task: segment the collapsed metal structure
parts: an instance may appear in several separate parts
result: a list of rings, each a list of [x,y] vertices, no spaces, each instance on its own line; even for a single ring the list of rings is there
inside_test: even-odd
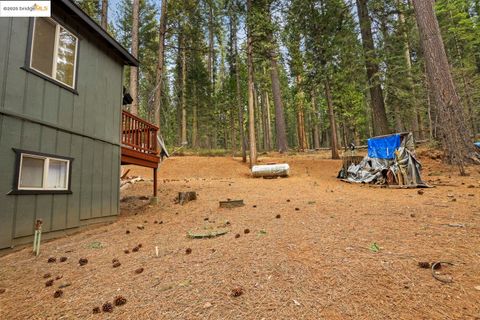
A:
[[[429,187],[421,180],[421,170],[422,166],[416,157],[414,139],[412,133],[407,132],[375,137],[368,139],[368,155],[363,158],[359,163],[351,163],[346,170],[343,167],[338,176],[344,181],[354,183],[364,183],[406,187]]]

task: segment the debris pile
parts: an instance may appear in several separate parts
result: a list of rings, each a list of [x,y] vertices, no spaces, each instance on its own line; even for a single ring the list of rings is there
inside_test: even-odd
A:
[[[338,177],[344,181],[354,183],[365,183],[394,186],[406,188],[409,187],[429,187],[422,181],[420,173],[422,167],[416,157],[415,150],[414,141],[412,133],[401,133],[384,136],[380,136],[368,139],[368,155],[363,158],[358,164],[352,163],[345,172],[345,167],[340,170]]]

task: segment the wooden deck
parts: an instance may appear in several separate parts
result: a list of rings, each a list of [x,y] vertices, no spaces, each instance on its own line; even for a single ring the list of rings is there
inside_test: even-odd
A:
[[[157,196],[157,171],[160,160],[158,143],[157,139],[158,127],[128,112],[123,110],[122,115],[121,160],[121,165],[135,165],[152,168],[153,169],[154,191],[154,196]]]

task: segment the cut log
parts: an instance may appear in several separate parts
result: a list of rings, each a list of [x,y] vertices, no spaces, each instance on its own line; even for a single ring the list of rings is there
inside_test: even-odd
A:
[[[243,200],[229,200],[227,201],[220,201],[219,204],[220,208],[231,208],[240,207],[244,206],[244,204]]]
[[[144,181],[144,179],[140,177],[136,177],[129,180],[123,181],[121,181],[120,188],[121,191],[126,189],[127,188],[131,185],[135,184],[137,182]]]
[[[287,164],[273,164],[269,165],[256,165],[252,167],[252,175],[255,177],[265,177],[269,178],[278,177],[287,177],[289,174],[289,165]]]

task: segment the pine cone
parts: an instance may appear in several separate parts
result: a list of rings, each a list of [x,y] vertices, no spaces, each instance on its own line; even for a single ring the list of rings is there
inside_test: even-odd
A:
[[[92,311],[93,314],[99,314],[101,311],[99,307],[94,307]]]
[[[88,259],[84,258],[80,258],[82,259],[79,259],[79,262],[80,266],[86,265],[88,263]]]
[[[243,289],[241,287],[237,287],[237,288],[232,289],[231,295],[233,296],[231,297],[238,297],[242,295],[243,293]]]
[[[52,279],[48,280],[45,284],[46,287],[49,287],[53,285],[54,281],[55,280]]]
[[[102,307],[103,312],[109,312],[109,313],[113,312],[113,305],[109,302],[105,302]]]
[[[51,277],[51,274],[49,273],[47,273],[43,275],[43,278],[46,279]]]
[[[137,274],[141,274],[144,270],[144,268],[139,268],[135,270],[136,275]]]
[[[185,252],[187,255],[192,253],[192,249],[191,248],[187,248]]]
[[[125,254],[129,254],[131,252],[127,249],[125,249],[124,252]]]
[[[113,268],[117,268],[117,267],[121,266],[121,263],[117,261],[118,262],[113,263],[112,267],[113,265]]]
[[[122,296],[117,296],[114,300],[115,307],[116,306],[120,306],[126,304],[127,300]]]
[[[66,257],[61,257],[60,260],[60,262],[64,262],[67,261],[68,258]]]
[[[132,251],[133,252],[138,252],[139,251],[139,247],[137,246],[133,248]]]
[[[248,228],[244,230],[244,234],[249,234],[250,232],[250,230]]]
[[[59,298],[59,297],[63,296],[63,291],[61,290],[57,290],[56,292],[55,290],[54,297],[55,298]]]
[[[55,263],[56,262],[56,258],[54,257],[49,257],[47,262],[50,263]]]

